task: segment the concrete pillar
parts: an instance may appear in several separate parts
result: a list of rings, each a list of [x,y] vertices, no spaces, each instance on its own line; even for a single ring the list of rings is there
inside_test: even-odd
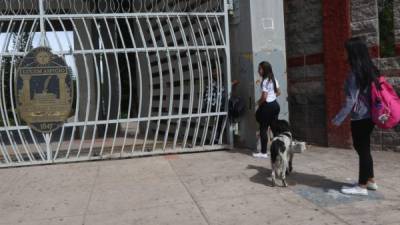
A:
[[[285,35],[284,26],[284,16],[283,1],[279,0],[248,0],[244,1],[235,1],[235,8],[233,22],[230,27],[231,32],[232,64],[232,78],[241,81],[236,92],[245,99],[248,107],[248,111],[239,124],[239,146],[248,148],[255,149],[257,144],[256,133],[258,129],[258,125],[255,120],[255,112],[257,108],[256,102],[260,96],[261,92],[260,87],[260,78],[258,74],[258,66],[261,61],[269,61],[272,65],[274,73],[280,84],[282,93],[278,100],[281,106],[281,119],[288,119],[287,86],[286,63]]]

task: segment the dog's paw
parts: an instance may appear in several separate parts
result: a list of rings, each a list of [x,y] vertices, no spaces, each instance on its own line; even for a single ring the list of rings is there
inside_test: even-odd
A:
[[[271,187],[275,187],[276,186],[276,182],[274,181],[272,181],[271,186]]]
[[[284,179],[282,182],[283,187],[288,187],[288,185],[286,181]]]

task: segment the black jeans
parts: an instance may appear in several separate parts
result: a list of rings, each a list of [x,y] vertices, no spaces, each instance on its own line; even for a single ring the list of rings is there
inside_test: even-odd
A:
[[[374,124],[371,119],[363,119],[365,120],[351,121],[351,128],[353,141],[353,145],[358,154],[359,158],[359,185],[366,185],[369,179],[374,178],[373,160],[372,158],[370,144],[370,137],[372,132],[374,128]]]
[[[265,154],[267,153],[268,135],[268,129],[275,120],[277,120],[280,112],[280,107],[277,101],[273,101],[275,102],[266,103],[262,104],[260,110],[260,115],[261,115],[259,119],[260,130],[261,148],[261,153]]]

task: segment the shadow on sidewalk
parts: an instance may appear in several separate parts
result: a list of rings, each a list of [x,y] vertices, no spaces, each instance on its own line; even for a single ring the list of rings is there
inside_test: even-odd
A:
[[[340,190],[343,185],[349,185],[351,184],[331,180],[323,176],[317,175],[307,174],[294,171],[287,177],[287,181],[290,186],[302,185],[320,189],[326,192],[333,189],[336,190]],[[271,169],[259,166],[253,165],[248,165],[247,169],[257,170],[258,172],[257,174],[250,178],[250,181],[264,185],[271,186],[272,184],[270,177],[271,175]],[[277,179],[278,185],[281,185],[280,180],[281,179]]]
[[[238,154],[236,153],[243,154],[248,156],[252,156],[253,153],[255,153],[257,152],[249,149],[231,149],[233,150],[229,150],[226,152],[231,153]]]

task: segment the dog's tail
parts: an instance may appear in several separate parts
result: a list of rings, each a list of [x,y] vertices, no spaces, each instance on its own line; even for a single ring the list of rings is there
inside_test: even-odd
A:
[[[285,150],[285,146],[284,142],[283,142],[279,140],[276,140],[272,142],[271,147],[271,160],[274,164],[276,162],[278,155],[281,155]]]

